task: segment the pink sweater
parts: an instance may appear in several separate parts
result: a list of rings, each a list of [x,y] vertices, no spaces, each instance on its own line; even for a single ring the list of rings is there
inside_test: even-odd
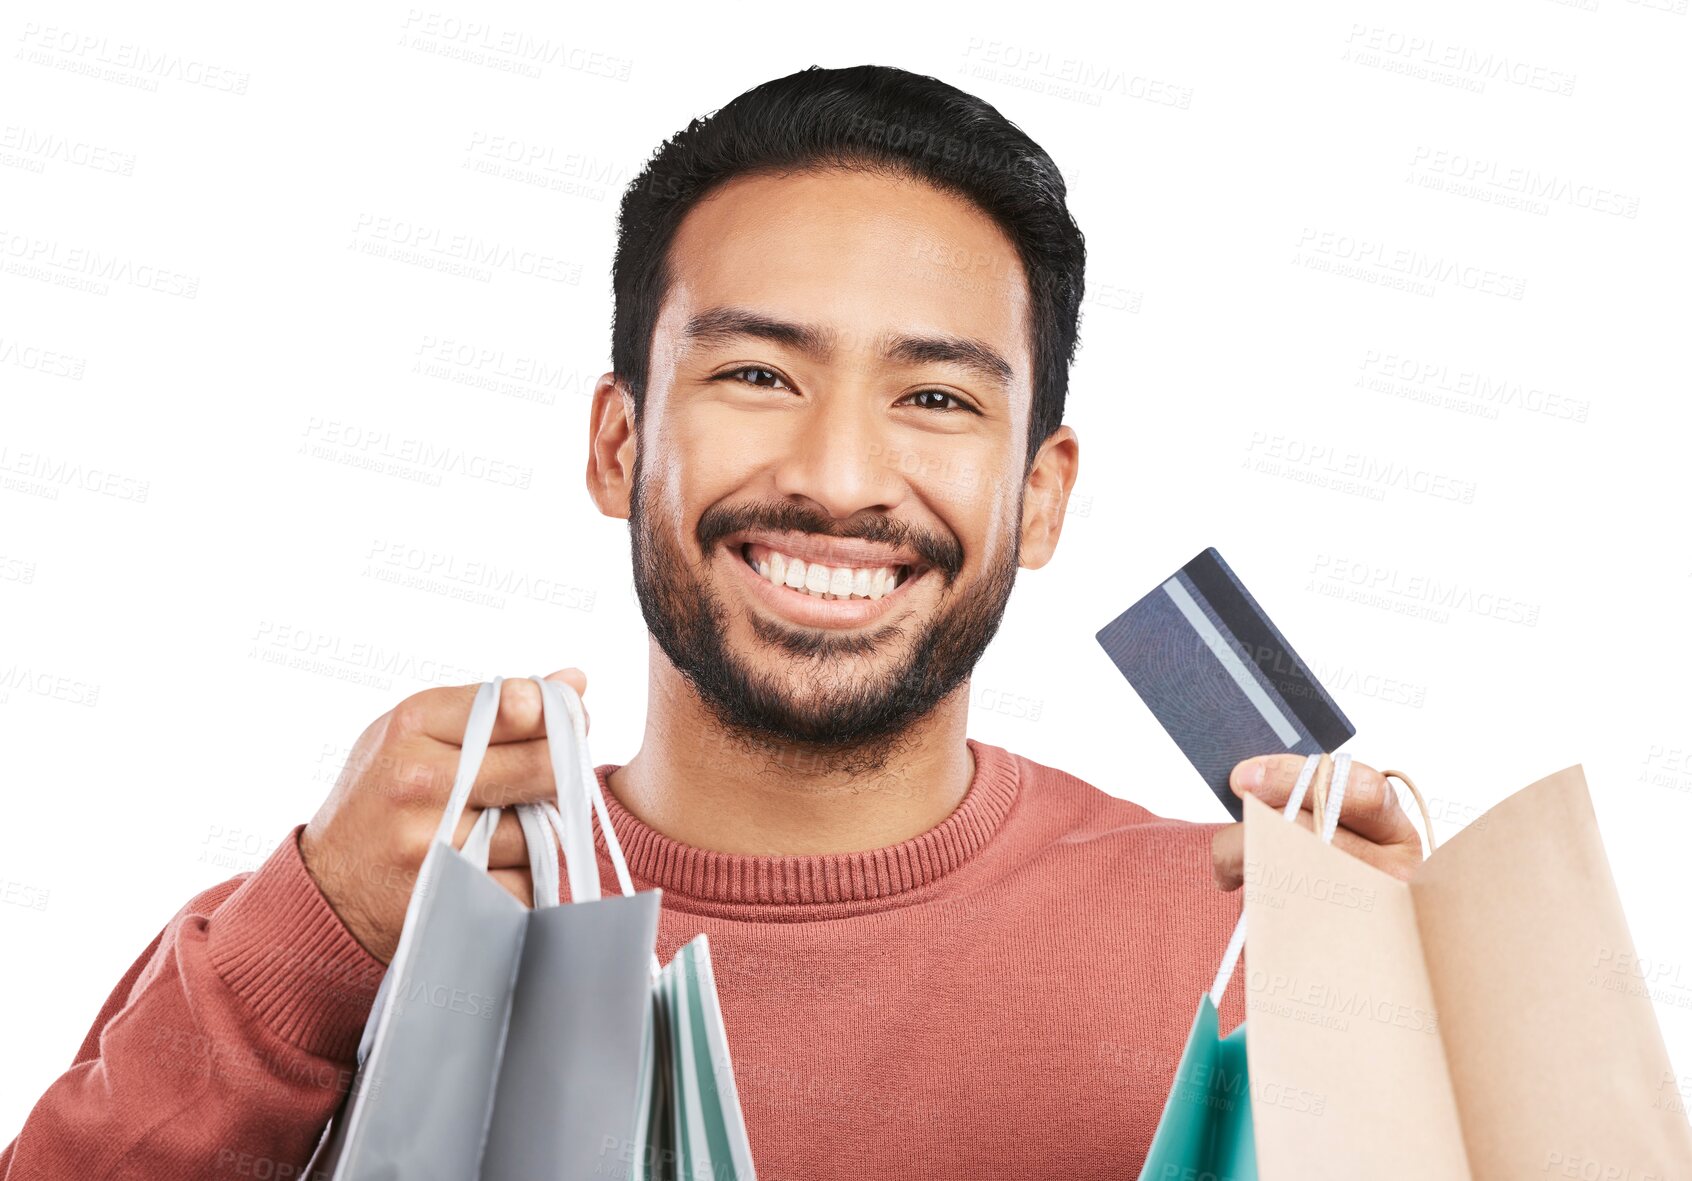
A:
[[[769,857],[726,855],[685,846],[644,825],[605,793],[638,887],[662,886],[661,959],[701,929],[709,934],[734,1066],[760,1181],[867,1178],[1132,1178],[1140,1168],[1201,994],[1208,988],[1241,902],[1212,883],[1209,846],[1215,825],[1163,820],[1065,773],[971,739],[977,773],[961,805],[933,830],[889,848],[836,855]],[[0,1160],[2,1181],[297,1178],[351,1079],[359,1037],[384,968],[344,928],[302,866],[295,829],[261,867],[190,899],[116,985],[67,1071],[49,1086]],[[1222,1006],[1225,1031],[1244,1017],[1238,981]],[[616,888],[600,837],[602,880]]]

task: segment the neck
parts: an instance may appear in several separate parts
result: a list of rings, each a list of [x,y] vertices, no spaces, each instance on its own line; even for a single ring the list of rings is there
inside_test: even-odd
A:
[[[612,792],[633,815],[667,837],[701,849],[745,855],[811,855],[862,851],[899,843],[936,827],[959,805],[975,776],[974,758],[966,743],[968,684],[967,680],[925,717],[897,736],[873,741],[874,751],[835,747],[829,751],[757,737],[730,736],[653,641],[651,648],[648,712],[640,751],[608,777]]]

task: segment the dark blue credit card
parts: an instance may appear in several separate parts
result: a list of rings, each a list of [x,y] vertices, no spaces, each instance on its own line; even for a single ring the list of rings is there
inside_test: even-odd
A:
[[[1214,547],[1208,548],[1095,634],[1099,643],[1236,821],[1242,818],[1242,803],[1228,785],[1229,773],[1238,762],[1257,754],[1332,752],[1356,733],[1354,728]]]

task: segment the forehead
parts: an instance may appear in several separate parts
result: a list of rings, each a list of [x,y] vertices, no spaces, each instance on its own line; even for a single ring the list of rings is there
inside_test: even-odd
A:
[[[914,179],[834,169],[786,175],[746,175],[731,179],[688,212],[671,244],[671,281],[657,325],[657,340],[667,349],[685,348],[682,329],[701,310],[730,306],[831,328],[847,354],[860,356],[890,333],[928,333],[984,341],[1012,362],[1014,388],[1029,383],[1029,316],[1027,282],[1014,244],[993,219],[968,200]]]

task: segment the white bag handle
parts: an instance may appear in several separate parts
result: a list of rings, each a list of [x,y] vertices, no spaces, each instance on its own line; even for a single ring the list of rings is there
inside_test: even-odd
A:
[[[593,814],[597,814],[622,895],[635,893],[622,849],[610,820],[603,794],[587,745],[586,721],[579,697],[570,685],[537,677],[530,677],[541,687],[548,746],[557,785],[558,806],[546,803],[541,808],[556,830],[564,853],[565,876],[569,884],[571,901],[587,901],[601,897],[597,857],[592,836]]]
[[[1331,773],[1331,794],[1326,795],[1320,834],[1324,843],[1330,843],[1336,830],[1351,766],[1351,756],[1348,752],[1333,755],[1333,769]],[[1226,948],[1214,982],[1208,994],[1213,1007],[1218,1009],[1240,958],[1246,933],[1246,913],[1242,903],[1242,912]],[[1308,755],[1283,811],[1283,819],[1291,823],[1299,814],[1303,800],[1323,756],[1318,753]],[[1319,789],[1317,802],[1322,802],[1322,793]]]
[[[478,868],[487,869],[493,833],[499,820],[502,809],[495,807],[484,810],[468,834],[460,851],[463,856]]]
[[[529,856],[535,908],[559,905],[559,868],[558,851],[543,808],[550,805],[523,803],[516,806],[515,812],[523,832]],[[501,807],[490,807],[483,811],[467,837],[461,852],[476,868],[487,869],[492,836],[504,811]]]
[[[473,785],[486,752],[497,716],[502,677],[496,676],[480,686],[473,701],[466,727],[453,788],[445,807],[435,837],[436,841],[451,846],[458,824],[467,806]]]
[[[535,804],[525,803],[519,805],[516,810],[530,858],[534,905],[537,909],[558,906],[560,891],[560,867],[558,849],[546,817],[546,809],[550,807],[549,803]]]
[[[549,753],[552,759],[560,802],[579,803],[585,794],[575,788],[584,786],[603,831],[619,888],[624,897],[636,893],[621,846],[610,819],[604,795],[588,750],[585,715],[578,695],[568,684],[532,677],[541,687]],[[559,836],[564,852],[572,902],[593,900],[600,897],[597,856],[592,841],[592,820],[583,807],[567,820],[561,808],[548,803],[541,806]],[[649,976],[657,981],[663,968],[655,947],[649,958]],[[570,730],[566,735],[559,715],[560,709],[569,716]],[[568,744],[576,756],[573,766],[563,753]],[[568,779],[573,787],[567,798],[563,786]],[[584,881],[582,891],[578,893],[578,877]]]
[[[572,688],[567,699],[557,682],[549,682],[540,677],[530,677],[540,688],[548,752],[555,780],[556,819],[552,818],[562,849],[571,902],[599,899],[601,893],[596,859],[593,850],[591,813],[587,788],[578,756],[585,744],[585,721],[578,721],[579,701]],[[575,710],[569,707],[575,698]]]
[[[541,690],[544,722],[555,781],[555,800],[517,806],[530,856],[536,907],[557,906],[560,892],[557,853],[539,821],[549,822],[560,840],[572,903],[601,898],[597,860],[592,837],[592,814],[598,816],[622,895],[636,893],[587,747],[585,714],[573,686],[531,675]],[[502,677],[496,676],[479,687],[468,718],[455,780],[435,838],[450,846],[489,743],[497,714]],[[501,809],[485,809],[467,838],[464,853],[485,870],[489,848]],[[653,979],[660,975],[661,965],[654,948],[648,968]],[[396,962],[408,941],[403,930]],[[420,891],[415,891],[411,906],[418,906]],[[569,718],[567,729],[560,713]],[[407,929],[412,925],[408,908]]]
[[[532,676],[542,691],[543,713],[555,778],[555,801],[518,805],[516,810],[529,851],[536,907],[557,906],[560,892],[558,852],[546,828],[549,822],[557,832],[564,848],[572,901],[599,898],[597,863],[592,841],[587,784],[591,786],[624,893],[634,893],[620,847],[615,840],[587,751],[585,717],[573,688]],[[436,840],[451,845],[491,739],[504,678],[496,676],[479,687],[467,721],[454,783],[437,829]],[[491,842],[502,809],[485,808],[465,841],[461,854],[485,871]],[[573,723],[568,731],[557,720],[562,709]],[[576,819],[574,826],[562,821],[565,814]],[[565,748],[579,757],[569,760]]]

